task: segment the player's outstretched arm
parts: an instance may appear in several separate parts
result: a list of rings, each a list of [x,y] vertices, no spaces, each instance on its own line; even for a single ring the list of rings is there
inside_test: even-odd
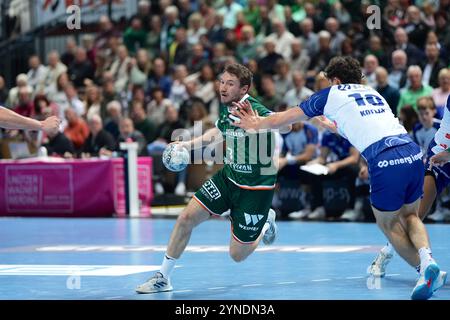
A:
[[[245,106],[237,108],[231,113],[240,119],[232,124],[248,131],[252,130],[256,131],[264,129],[281,129],[286,127],[294,123],[301,121],[305,117],[303,111],[299,108],[291,108],[285,111],[281,112],[274,113],[266,117],[261,117],[252,109]]]
[[[217,127],[215,127],[208,130],[201,136],[192,139],[187,141],[177,141],[173,143],[181,144],[179,145],[189,150],[194,150],[199,149],[203,147],[205,143],[212,143],[214,144],[219,143],[223,141],[223,139],[222,135],[220,131]]]
[[[60,121],[56,116],[52,116],[42,121],[40,121],[30,118],[22,116],[13,111],[3,107],[0,107],[0,127],[7,129],[33,130],[42,130],[46,132],[53,132],[59,130]]]

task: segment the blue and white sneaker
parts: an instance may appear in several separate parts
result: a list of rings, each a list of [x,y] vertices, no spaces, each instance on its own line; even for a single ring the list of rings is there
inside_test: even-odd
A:
[[[435,262],[431,262],[420,275],[415,287],[412,292],[411,297],[412,300],[426,300],[430,298],[434,293],[435,283],[438,279],[440,274],[440,268]]]
[[[275,224],[276,215],[275,211],[272,209],[270,209],[268,214],[267,223],[269,223],[269,227],[266,231],[262,239],[264,244],[268,245],[272,244],[275,240],[277,235],[278,229],[276,223]]]
[[[433,290],[433,293],[439,289],[444,285],[445,285],[447,278],[447,272],[443,271],[440,271],[439,275],[434,283],[432,290]]]
[[[164,277],[160,272],[156,272],[155,275],[146,282],[140,285],[135,289],[137,293],[145,294],[150,293],[165,292],[174,290],[171,284],[169,279],[164,278]]]

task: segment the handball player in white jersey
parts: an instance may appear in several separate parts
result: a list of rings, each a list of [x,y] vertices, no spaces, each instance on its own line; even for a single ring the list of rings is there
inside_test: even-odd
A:
[[[435,290],[435,283],[439,277],[440,268],[432,256],[428,234],[424,225],[418,215],[419,205],[423,193],[424,169],[420,147],[413,142],[405,129],[394,115],[385,99],[374,89],[360,84],[362,79],[361,68],[357,60],[347,57],[333,57],[324,72],[332,85],[316,93],[301,103],[298,108],[291,108],[286,111],[272,114],[264,118],[259,116],[245,103],[235,103],[236,109],[233,114],[241,119],[234,124],[246,130],[275,129],[297,122],[306,117],[320,117],[322,122],[331,121],[339,134],[346,138],[359,151],[366,161],[370,178],[370,197],[373,211],[378,225],[400,256],[412,266],[420,269],[420,275],[410,297],[415,300],[429,299]]]

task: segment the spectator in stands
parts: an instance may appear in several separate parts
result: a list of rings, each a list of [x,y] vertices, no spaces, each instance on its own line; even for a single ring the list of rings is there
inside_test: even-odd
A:
[[[257,2],[257,0],[248,0],[247,2],[247,6],[244,7],[243,11],[244,17],[248,24],[256,31],[259,25],[260,19],[260,13],[259,6]]]
[[[243,10],[243,8],[240,4],[233,0],[224,0],[224,2],[223,6],[218,9],[216,12],[224,17],[224,27],[229,29],[233,29],[236,27],[237,19],[236,20],[237,13]]]
[[[28,61],[29,68],[30,68],[27,74],[28,80],[28,85],[29,85],[33,88],[33,92],[31,93],[35,93],[39,88],[40,84],[44,81],[46,74],[47,70],[45,66],[42,65],[40,60],[38,56],[36,55],[31,55]]]
[[[120,95],[116,92],[114,85],[114,81],[112,80],[108,80],[103,82],[102,87],[101,93],[102,93],[101,105],[100,114],[102,118],[102,119],[106,119],[107,115],[107,106],[109,102],[120,99]]]
[[[377,85],[375,72],[379,65],[379,63],[377,57],[373,55],[369,55],[364,58],[363,73],[367,81],[367,85],[373,88],[375,88]]]
[[[136,17],[140,19],[141,19],[144,31],[148,32],[149,30],[151,17],[154,16],[151,11],[151,4],[149,0],[139,0],[137,14],[132,18]]]
[[[121,92],[126,89],[129,82],[129,75],[132,67],[131,62],[131,58],[128,53],[126,46],[122,45],[118,47],[118,56],[114,61],[110,69],[113,76],[115,88],[116,92]]]
[[[69,84],[65,86],[64,90],[66,94],[67,98],[67,103],[69,103],[65,106],[60,106],[60,110],[61,108],[63,113],[67,109],[72,109],[76,112],[78,116],[82,117],[85,113],[85,107],[82,101],[79,99],[77,90],[76,89],[70,82]]]
[[[450,69],[444,68],[439,73],[438,77],[439,87],[433,90],[432,97],[436,106],[437,112],[436,116],[438,119],[442,119],[446,102],[450,93]]]
[[[418,115],[412,105],[405,105],[399,110],[399,114],[398,117],[400,122],[405,128],[408,133],[412,136],[413,134],[413,129],[416,124],[417,124],[418,120]]]
[[[147,145],[155,140],[157,135],[156,126],[154,123],[147,115],[142,101],[135,100],[132,104],[131,109],[130,115],[136,129],[144,135]]]
[[[87,119],[91,119],[93,115],[97,115],[100,116],[101,114],[101,99],[102,97],[100,91],[98,87],[94,85],[89,85],[91,86],[87,87],[86,92],[84,104],[85,115]]]
[[[60,74],[68,71],[67,66],[63,64],[60,60],[60,57],[58,52],[54,50],[55,51],[50,51],[47,56],[47,72],[44,80],[41,84],[39,91],[44,92],[46,88],[50,86],[56,82]]]
[[[414,126],[413,131],[413,139],[421,148],[423,155],[427,154],[428,147],[430,143],[434,138],[435,133],[436,133],[440,126],[440,121],[435,118],[436,112],[436,108],[432,98],[428,96],[423,96],[425,97],[420,97],[417,101],[418,116],[419,122]]]
[[[276,73],[274,77],[276,91],[278,95],[282,97],[288,91],[293,88],[293,84],[291,74],[291,70],[290,66],[287,61],[283,60],[278,60],[276,64]]]
[[[171,88],[170,94],[169,95],[169,99],[174,105],[179,110],[182,102],[188,98],[188,95],[185,83],[185,80],[188,75],[187,67],[184,64],[174,66],[173,82]]]
[[[138,142],[138,148],[137,152],[139,156],[147,154],[145,148],[146,144],[144,136],[139,131],[135,130],[133,122],[130,118],[125,117],[120,120],[119,125],[120,133],[116,147],[115,151],[121,151],[120,146],[120,142]]]
[[[74,109],[70,108],[67,108],[64,113],[65,113],[65,117],[67,122],[67,125],[64,130],[64,133],[68,139],[72,142],[75,148],[75,152],[77,155],[81,153],[83,147],[90,133],[89,128],[85,121],[76,113]]]
[[[74,37],[68,37],[66,41],[66,50],[61,56],[61,61],[64,65],[69,66],[72,64],[75,58],[76,48],[77,50],[77,45],[76,41]]]
[[[180,22],[183,27],[187,27],[188,25],[190,16],[196,11],[197,7],[197,1],[193,2],[189,0],[178,0],[179,16],[179,18]],[[203,21],[203,16],[202,19]]]
[[[328,31],[324,30],[318,33],[319,39],[319,49],[317,53],[312,57],[311,61],[310,68],[313,72],[311,74],[315,75],[326,67],[333,56],[330,46],[331,36]]]
[[[4,106],[8,97],[8,89],[7,89],[5,81],[3,77],[1,75],[0,78],[0,105]]]
[[[151,59],[153,59],[158,56],[160,56],[161,50],[161,40],[162,22],[161,17],[158,15],[153,15],[151,18],[149,31],[146,38],[145,47],[147,50]]]
[[[310,18],[306,18],[301,22],[302,34],[301,39],[303,40],[304,46],[307,51],[308,51],[310,57],[314,57],[319,51],[319,39],[318,35],[314,32],[314,24],[312,19]]]
[[[242,29],[242,35],[241,40],[238,45],[236,52],[238,59],[241,63],[247,63],[251,59],[255,59],[259,56],[258,48],[260,47],[260,43],[255,38],[254,32],[254,28],[250,25],[245,25]]]
[[[153,67],[152,71],[149,76],[147,83],[147,91],[150,96],[153,90],[153,89],[157,87],[161,89],[163,92],[164,97],[168,97],[170,93],[172,82],[171,78],[166,73],[166,66],[165,61],[161,58],[158,57],[153,60]]]
[[[338,180],[347,179],[347,186],[350,198],[347,207],[342,216],[343,218],[348,219],[355,220],[361,216],[361,212],[355,213],[353,210],[355,203],[355,181],[359,172],[359,168],[358,163],[360,155],[358,151],[344,138],[337,134],[325,130],[322,137],[319,157],[309,162],[309,164],[318,163],[324,165],[328,168],[328,175],[317,175],[307,174],[312,187],[312,195],[311,208],[303,210],[298,218],[306,218],[314,220],[321,220],[326,218],[326,212],[324,207],[323,190],[323,182],[330,180]]]
[[[394,115],[397,115],[397,108],[399,101],[400,95],[398,90],[388,84],[388,73],[386,69],[382,67],[378,67],[375,72],[376,76],[376,82],[377,84],[375,89],[382,95],[387,102],[392,111]]]
[[[422,20],[421,12],[418,7],[412,5],[408,7],[406,17],[406,23],[404,26],[404,28],[407,33],[411,43],[417,47],[423,49],[425,44],[426,37],[429,30],[429,28]]]
[[[261,74],[267,74],[274,75],[275,73],[275,66],[278,60],[283,59],[283,56],[278,53],[275,51],[276,45],[273,38],[266,38],[264,41],[264,45],[265,53],[263,57],[258,61],[258,69],[260,70]]]
[[[340,29],[339,21],[335,18],[333,17],[329,17],[325,22],[325,26],[326,30],[330,33],[330,48],[333,55],[337,55],[340,54],[341,50],[341,46],[342,42],[346,39],[345,35]]]
[[[272,76],[267,74],[262,77],[262,84],[261,82],[262,90],[262,95],[258,98],[264,106],[274,111],[278,111],[284,98],[277,93],[276,88],[275,82]]]
[[[179,11],[177,7],[173,5],[166,7],[164,13],[164,17],[165,17],[161,32],[161,37],[160,46],[161,52],[166,52],[169,50],[170,46],[174,40],[177,29],[181,27],[179,19],[178,20]]]
[[[56,132],[51,132],[47,133],[47,138],[43,145],[47,150],[48,156],[56,157],[73,158],[75,154],[75,149],[72,142],[66,135],[59,131],[54,131]]]
[[[113,100],[108,103],[106,108],[107,110],[107,115],[104,126],[105,130],[109,132],[113,137],[117,142],[120,134],[119,126],[120,120],[122,117],[121,111],[122,109],[120,102],[117,101],[117,100]]]
[[[96,60],[97,50],[95,47],[95,39],[93,35],[87,34],[82,36],[81,41],[82,48],[86,51],[86,55],[88,60],[91,64],[93,68],[95,72],[96,66]]]
[[[200,71],[185,78],[186,83],[191,83],[189,82],[196,81],[195,90],[195,96],[201,99],[208,106],[215,97],[216,96],[214,88],[214,84],[215,78],[213,70],[210,65],[203,65]]]
[[[91,62],[88,60],[86,50],[80,47],[76,51],[75,58],[74,62],[70,65],[69,70],[69,77],[72,82],[76,88],[80,88],[85,86],[85,80],[88,79],[93,80],[95,71]]]
[[[271,18],[269,17],[269,13],[268,9],[266,5],[261,5],[259,8],[260,17],[257,25],[255,28],[256,38],[259,39],[264,39],[273,32],[273,28]]]
[[[406,54],[408,58],[408,65],[419,65],[425,56],[419,48],[413,44],[409,42],[407,33],[404,28],[398,27],[395,31],[394,35],[395,37],[395,49],[399,49],[403,50]]]
[[[385,50],[383,47],[383,45],[382,41],[380,37],[376,35],[374,35],[370,37],[369,42],[369,47],[365,55],[374,55],[377,59],[380,65],[386,68],[389,64],[388,58],[387,58]]]
[[[313,24],[312,23],[313,28],[312,30],[316,33],[317,33],[324,29],[324,21],[325,15],[322,15],[316,8],[315,4],[314,4],[310,2],[306,2],[304,5],[304,9],[306,14],[306,19],[310,19]]]
[[[225,29],[224,22],[224,18],[223,14],[217,13],[215,14],[214,15],[214,22],[211,28],[207,29],[209,30],[207,34],[208,39],[210,40],[212,44],[223,43],[224,43],[225,39],[226,27]]]
[[[305,86],[304,74],[300,71],[296,70],[292,72],[292,80],[294,87],[288,91],[284,95],[283,102],[289,107],[297,106],[301,101],[305,100],[311,96],[314,92]]]
[[[27,88],[27,89],[30,94],[33,92],[33,88],[29,85],[28,84],[28,79],[27,75],[22,73],[23,74],[19,74],[16,78],[16,87],[14,87],[9,90],[8,97],[6,102],[6,106],[10,108],[12,108],[18,104],[19,102],[19,90],[22,88]]]
[[[202,44],[198,43],[191,47],[191,52],[188,59],[186,64],[187,64],[189,72],[192,73],[198,72],[204,65],[209,64],[209,60]]]
[[[34,118],[41,121],[50,116],[58,116],[59,114],[58,105],[57,105],[53,102],[49,101],[49,100],[45,95],[41,94],[37,94],[34,99],[34,109],[35,113]]]
[[[66,86],[70,84],[69,77],[67,73],[63,71],[57,78],[56,82],[52,84],[44,90],[44,94],[48,97],[49,100],[55,103],[60,111],[59,116],[60,120],[64,118],[64,110],[60,110],[65,108],[68,104],[68,99],[65,90]]]
[[[147,107],[147,115],[154,121],[157,126],[161,125],[164,121],[167,108],[173,103],[168,99],[164,97],[162,89],[158,87],[153,89],[152,95],[152,99]]]
[[[304,19],[306,15],[303,9],[303,16],[299,17],[298,13],[300,8],[298,6],[294,9],[297,9],[295,17],[295,19],[292,14],[292,10],[293,8],[290,6],[284,6],[285,25],[288,31],[293,34],[295,38],[299,37],[301,34],[301,29],[299,23],[299,21]]]
[[[424,84],[429,85],[434,88],[438,88],[438,75],[441,69],[446,68],[446,64],[440,59],[439,54],[439,50],[436,44],[430,43],[425,46],[426,61],[422,62],[421,66],[423,71],[423,80],[422,80]]]
[[[103,155],[107,156],[111,156],[112,151],[114,151],[116,147],[115,141],[112,135],[108,131],[104,130],[103,126],[103,122],[100,116],[96,114],[94,114],[87,119],[90,134],[84,143],[82,149],[82,158],[91,157],[97,157]]]
[[[288,59],[291,54],[291,45],[294,39],[295,39],[294,35],[287,30],[285,25],[283,21],[276,19],[272,20],[272,24],[274,32],[267,37],[270,39],[272,39],[275,44],[275,52],[283,56],[283,58]]]
[[[105,15],[102,15],[99,20],[99,24],[100,30],[95,39],[95,47],[98,51],[102,51],[108,49],[108,45],[111,37],[119,37],[119,33],[115,29],[113,24],[109,18]]]
[[[176,30],[175,39],[171,45],[169,49],[169,63],[177,65],[182,64],[186,64],[190,53],[190,44],[188,43],[186,30],[183,26]]]
[[[203,21],[202,17],[200,13],[194,13],[192,14],[191,14],[188,21],[187,40],[189,44],[189,45],[193,45],[199,42],[200,40],[201,35],[207,34],[207,30],[206,30],[203,25]]]
[[[291,53],[290,57],[288,57],[287,61],[290,66],[291,71],[292,70],[297,70],[306,73],[309,67],[311,59],[308,54],[307,50],[303,48],[303,41],[297,38],[292,41],[291,46]]]
[[[142,19],[139,17],[134,17],[131,21],[130,25],[125,31],[123,37],[123,42],[127,49],[130,54],[133,55],[141,48],[144,48],[146,43],[147,37],[147,33],[143,25]]]
[[[30,91],[28,87],[24,86],[19,88],[18,95],[18,104],[13,107],[13,111],[14,111],[19,114],[26,117],[34,117],[35,113],[34,105],[33,101],[31,97],[32,92]]]
[[[403,90],[400,95],[400,100],[398,105],[397,110],[401,110],[405,105],[411,105],[417,111],[417,99],[423,96],[430,96],[432,93],[432,88],[428,85],[422,83],[422,71],[419,66],[410,66],[407,72],[407,76],[410,83],[410,86]]]
[[[392,67],[389,72],[388,79],[389,85],[398,90],[403,88],[406,84],[407,76],[406,77],[407,65],[407,55],[403,50],[399,49],[392,52]]]

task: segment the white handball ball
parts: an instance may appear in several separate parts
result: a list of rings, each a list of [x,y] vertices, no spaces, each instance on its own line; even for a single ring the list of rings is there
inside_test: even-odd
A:
[[[187,149],[183,147],[176,144],[169,144],[164,151],[162,156],[162,160],[165,167],[169,170],[173,172],[179,172],[185,169],[189,163],[190,159],[190,155]]]

